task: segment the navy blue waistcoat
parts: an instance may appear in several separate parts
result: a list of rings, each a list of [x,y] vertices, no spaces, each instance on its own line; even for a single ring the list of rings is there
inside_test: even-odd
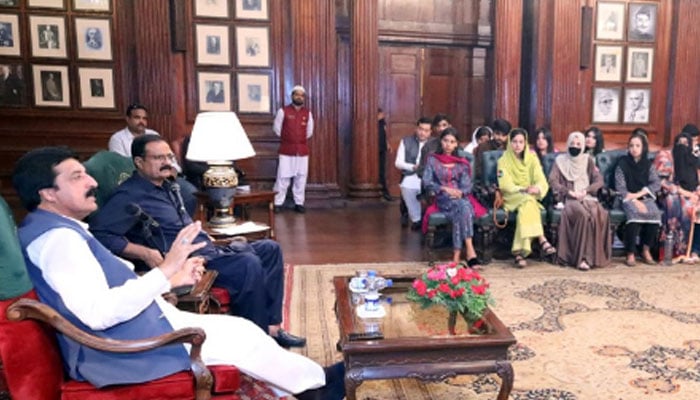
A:
[[[28,215],[20,226],[18,232],[29,274],[40,300],[54,308],[57,312],[79,328],[99,337],[122,340],[137,340],[156,336],[174,331],[172,327],[162,313],[155,301],[132,319],[102,330],[93,330],[81,322],[65,305],[59,293],[55,292],[45,281],[39,268],[31,262],[25,249],[31,242],[44,233],[54,228],[70,228],[81,234],[101,266],[110,287],[122,286],[127,280],[137,278],[136,274],[83,229],[80,225],[69,219],[43,210],[36,210]],[[190,368],[189,355],[180,343],[138,353],[118,354],[91,349],[58,332],[57,337],[62,354],[64,365],[72,379],[88,381],[96,387],[118,384],[127,384],[151,381]]]

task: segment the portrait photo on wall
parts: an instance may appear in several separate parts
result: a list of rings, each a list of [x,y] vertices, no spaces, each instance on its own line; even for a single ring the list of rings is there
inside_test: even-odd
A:
[[[629,19],[628,24],[629,28],[628,37],[628,41],[641,41],[654,42],[656,35],[657,13],[657,5],[649,3],[629,3]]]
[[[74,0],[74,10],[99,11],[103,11],[107,12],[111,10],[111,0]]]
[[[15,7],[19,5],[19,0],[0,0],[0,7]]]
[[[32,56],[37,57],[42,57],[65,58],[67,53],[66,49],[65,20],[63,17],[51,17],[30,15],[29,20],[31,39]]]
[[[24,75],[22,64],[0,64],[0,107],[15,106],[22,106],[26,105],[26,99],[25,95],[26,81]]]
[[[627,88],[625,91],[624,123],[649,123],[650,95],[651,89],[641,89]]]
[[[198,89],[199,111],[231,111],[231,98],[230,93],[231,83],[230,74],[226,73],[198,72]]]
[[[652,82],[653,64],[653,58],[654,52],[653,48],[643,47],[629,47],[627,59],[628,60],[626,82],[638,82],[647,83]]]
[[[599,1],[597,4],[596,23],[596,40],[623,40],[625,31],[625,4],[620,2]]]
[[[68,66],[42,65],[33,65],[33,70],[34,98],[36,106],[43,106],[66,107],[70,107],[70,99],[68,70]]]
[[[77,55],[79,59],[112,61],[111,35],[110,20],[106,19],[94,19],[76,18],[75,21]]]
[[[621,89],[619,88],[601,87],[595,87],[593,93],[593,112],[592,123],[617,123],[619,119],[620,99]]]
[[[80,107],[85,108],[115,109],[115,102],[113,70],[110,68],[78,68],[80,95]]]
[[[597,45],[595,55],[595,80],[601,82],[620,82],[622,77],[623,55],[622,46],[605,46]]]
[[[229,7],[228,0],[195,0],[194,4],[195,6],[195,16],[200,17],[227,18],[229,17]]]
[[[232,63],[230,62],[229,43],[229,26],[214,25],[196,24],[196,35],[197,64],[202,65],[221,65],[228,66]]]
[[[268,9],[268,0],[235,0],[236,6],[236,18],[241,19],[264,20],[269,20]]]
[[[271,113],[270,82],[270,75],[266,74],[240,73],[237,75],[238,95],[239,102],[238,113]]]
[[[21,51],[19,30],[18,15],[0,14],[0,55],[15,56],[19,56]]]
[[[270,63],[269,55],[270,51],[269,46],[269,31],[267,27],[242,27],[238,26],[236,29],[236,39],[237,59],[239,67],[268,67]]]

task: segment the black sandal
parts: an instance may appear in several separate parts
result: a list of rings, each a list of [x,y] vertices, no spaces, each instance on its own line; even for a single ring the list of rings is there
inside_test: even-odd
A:
[[[545,255],[550,256],[548,255],[552,255],[556,253],[556,248],[550,243],[545,239],[544,241],[540,242],[540,246]]]
[[[515,268],[522,269],[526,267],[527,266],[527,262],[524,257],[520,254],[516,254],[515,256],[514,263]]]
[[[476,270],[480,270],[481,268],[481,266],[477,258],[475,257],[468,260],[467,261],[467,266],[472,269]]]

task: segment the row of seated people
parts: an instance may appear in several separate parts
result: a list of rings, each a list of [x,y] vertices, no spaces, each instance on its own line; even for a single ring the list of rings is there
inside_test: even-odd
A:
[[[89,333],[109,339],[143,339],[189,326],[200,327],[206,332],[207,340],[201,352],[204,363],[234,365],[243,372],[266,383],[280,395],[295,393],[298,398],[343,398],[344,390],[342,363],[324,370],[315,362],[280,347],[303,346],[306,341],[280,330],[283,282],[282,255],[276,243],[270,241],[223,247],[215,246],[184,210],[183,203],[167,185],[172,169],[173,154],[167,143],[159,135],[141,135],[134,139],[130,150],[136,170],[132,176],[120,185],[97,214],[96,183],[72,152],[65,148],[44,148],[29,152],[17,162],[11,181],[29,214],[17,230],[30,276],[38,296],[71,322]],[[87,348],[66,336],[59,335],[59,345],[68,374],[72,379],[89,382],[98,387],[148,381],[190,368],[189,356],[178,346],[124,356]],[[200,315],[179,311],[159,296],[172,287],[195,283],[201,276],[206,262],[208,268],[217,268],[236,303],[235,308],[244,318],[221,315]],[[141,232],[130,232],[136,220],[148,213],[155,221],[154,244],[143,238]],[[150,268],[143,276],[134,275],[133,264],[114,255],[143,259]],[[144,212],[137,216],[128,209],[133,204]],[[90,215],[90,232],[83,221]]]
[[[658,237],[665,237],[672,241],[673,256],[691,263],[697,261],[700,240],[695,237],[695,245],[689,238],[698,197],[697,186],[697,156],[693,155],[692,141],[697,140],[697,128],[688,124],[676,138],[673,149],[650,154],[646,132],[640,128],[634,131],[628,142],[628,150],[604,151],[602,133],[594,126],[585,133],[575,132],[568,137],[566,152],[530,152],[527,145],[527,131],[514,128],[505,138],[505,151],[491,149],[500,147],[502,139],[500,132],[488,142],[477,145],[474,168],[496,169],[498,186],[505,200],[504,209],[516,214],[514,239],[511,250],[517,267],[527,266],[525,258],[531,253],[530,243],[536,238],[544,255],[556,255],[559,262],[584,270],[609,264],[613,235],[621,225],[627,265],[635,265],[639,246],[644,263],[655,263],[651,250],[658,247]],[[460,184],[454,173],[447,174],[452,181],[446,181],[444,174],[434,175],[429,157],[423,179],[424,190],[437,194],[437,207],[441,213],[426,216],[424,223],[430,230],[431,221],[448,220],[461,226],[465,222],[453,213],[456,207],[445,202],[449,187],[461,188],[471,207],[471,217],[476,223],[476,228],[491,231],[490,215],[481,218],[483,206],[467,195],[475,184],[475,193],[489,193],[488,186],[493,184],[489,171],[473,173],[474,181]],[[474,233],[459,228],[452,232],[456,262],[466,234],[470,240]],[[558,246],[558,250],[548,242],[541,226],[546,221],[551,224],[550,237]],[[492,196],[478,196],[483,204],[492,204]],[[541,204],[549,190],[552,199],[549,204]],[[466,242],[468,263],[474,253]],[[551,134],[548,139],[535,141],[548,143],[551,151]],[[497,168],[491,163],[493,157],[498,157]],[[453,155],[466,155],[459,148]],[[660,233],[659,228],[663,220],[665,231]],[[437,153],[444,153],[448,150],[441,147]],[[457,137],[456,132],[442,133]],[[543,139],[542,130],[537,133]],[[447,169],[455,169],[448,164]]]

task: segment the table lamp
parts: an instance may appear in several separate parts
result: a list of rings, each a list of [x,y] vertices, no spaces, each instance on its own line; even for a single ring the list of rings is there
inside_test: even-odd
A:
[[[187,160],[207,162],[210,168],[203,174],[203,184],[211,202],[215,209],[214,215],[209,221],[210,226],[214,228],[224,228],[232,225],[236,221],[231,212],[231,207],[238,181],[237,175],[233,166],[233,161],[255,156],[255,152],[241,123],[234,112],[204,112],[197,115],[191,136],[186,156]]]

